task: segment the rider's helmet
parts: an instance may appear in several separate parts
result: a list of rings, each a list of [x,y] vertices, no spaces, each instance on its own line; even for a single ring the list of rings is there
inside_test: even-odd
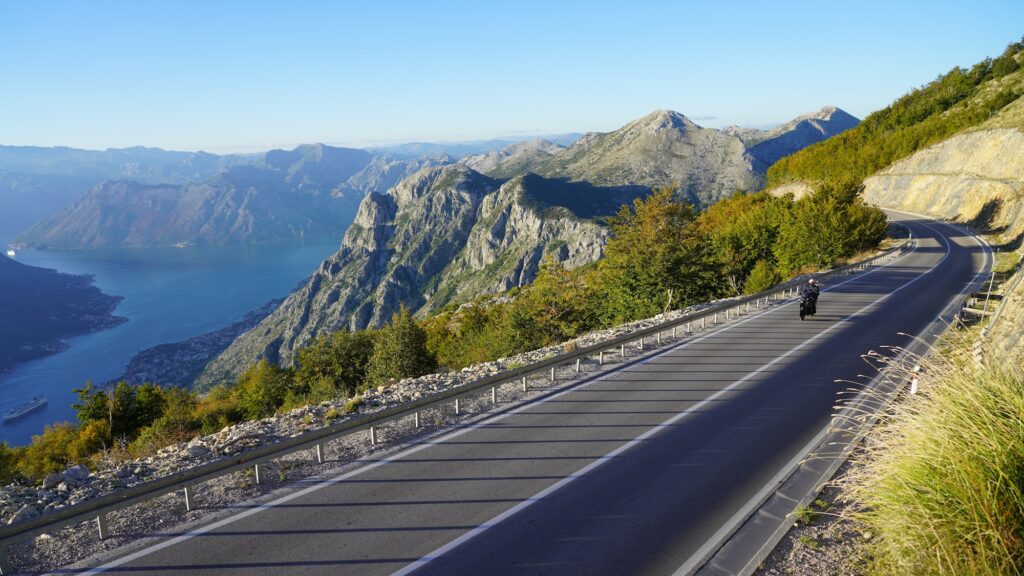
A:
[[[812,278],[808,280],[808,285],[813,286],[817,284],[817,281],[813,278]]]

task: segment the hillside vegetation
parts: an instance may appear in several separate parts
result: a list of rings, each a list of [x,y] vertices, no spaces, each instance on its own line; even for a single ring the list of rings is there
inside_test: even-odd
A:
[[[961,131],[984,123],[1024,94],[1024,72],[1020,69],[1024,42],[1017,42],[1009,45],[1002,55],[994,59],[986,59],[969,69],[955,68],[932,82],[905,95],[889,106],[868,116],[856,127],[780,160],[769,169],[767,174],[768,188],[795,181],[821,182],[825,181],[862,180],[898,160]]]

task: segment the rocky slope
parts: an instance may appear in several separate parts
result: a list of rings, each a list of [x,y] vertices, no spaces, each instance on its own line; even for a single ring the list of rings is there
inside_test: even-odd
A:
[[[523,167],[545,176],[608,186],[634,185],[652,187],[676,184],[682,196],[699,205],[706,206],[737,191],[751,191],[763,186],[765,173],[769,165],[780,157],[827,138],[857,124],[857,119],[834,107],[827,107],[815,113],[802,116],[773,130],[763,131],[732,128],[721,131],[700,126],[678,112],[658,110],[611,133],[586,135],[567,149],[538,164]]]
[[[628,192],[548,180],[536,176],[518,177],[503,184],[460,164],[422,170],[386,194],[368,194],[338,253],[326,260],[305,285],[288,297],[277,311],[237,340],[209,366],[197,384],[202,387],[236,375],[255,359],[262,356],[290,365],[295,350],[317,335],[342,328],[357,329],[382,325],[401,305],[418,312],[435,309],[454,300],[502,290],[527,283],[535,277],[540,261],[547,253],[568,266],[578,266],[599,259],[608,232],[588,217],[609,213],[631,198]]]
[[[865,180],[864,196],[867,201],[881,206],[928,214],[936,217],[975,222],[984,228],[1004,228],[1013,235],[1024,231],[1024,133],[1015,128],[988,128],[959,134],[940,143],[920,151]]]
[[[583,181],[602,186],[635,185],[651,188],[677,183],[681,195],[698,204],[707,205],[738,190],[750,191],[761,187],[762,181],[756,171],[755,160],[738,137],[713,129],[703,128],[677,112],[658,110],[613,132],[587,134],[566,150],[535,168],[538,174],[553,178],[567,178],[573,181]]]
[[[534,171],[534,168],[565,150],[566,148],[543,139],[517,143],[500,150],[464,158],[461,162],[479,172],[495,178],[508,178]]]

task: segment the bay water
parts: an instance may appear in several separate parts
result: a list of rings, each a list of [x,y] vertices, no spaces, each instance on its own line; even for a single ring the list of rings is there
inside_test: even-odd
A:
[[[70,346],[61,353],[21,364],[0,380],[0,413],[24,403],[40,393],[48,398],[47,406],[0,427],[0,440],[15,445],[26,444],[48,424],[61,421],[74,421],[74,388],[81,388],[89,379],[99,385],[120,376],[134,354],[153,345],[178,341],[224,327],[242,318],[245,313],[272,299],[285,296],[301,282],[328,256],[338,250],[338,243],[322,244],[285,244],[178,248],[172,247],[71,251],[18,250],[16,259],[23,263],[74,274],[93,274],[96,286],[106,293],[124,297],[113,313],[129,320],[114,328],[69,339]]]

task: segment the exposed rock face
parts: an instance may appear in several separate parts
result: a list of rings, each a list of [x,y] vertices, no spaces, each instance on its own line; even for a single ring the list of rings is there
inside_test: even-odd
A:
[[[1024,230],[1024,201],[1024,133],[1011,127],[963,133],[920,151],[865,180],[864,196],[867,201],[881,206],[928,214],[933,216],[968,221],[977,219],[983,210],[995,211],[991,215],[982,214],[993,227],[1009,227],[1011,234]]]
[[[385,194],[368,194],[338,253],[326,260],[303,287],[291,295],[271,316],[240,337],[208,367],[197,383],[201,387],[233,377],[260,356],[289,365],[296,350],[319,334],[343,328],[358,329],[383,325],[401,305],[418,312],[435,309],[455,299],[506,289],[531,282],[543,257],[547,252],[570,267],[596,260],[601,255],[608,232],[599,224],[576,215],[566,199],[596,196],[612,208],[629,199],[628,193],[548,180],[535,176],[519,177],[503,185],[460,164],[423,170]],[[595,214],[604,210],[603,206],[579,202],[577,209]]]
[[[564,147],[542,139],[517,143],[500,150],[465,158],[461,162],[474,170],[495,178],[507,178],[531,172],[539,165],[565,150]]]
[[[602,134],[595,133],[587,134],[563,152],[536,167],[536,173],[546,176],[587,182],[603,186],[633,185],[651,187],[677,184],[680,194],[697,204],[708,205],[739,190],[755,190],[763,185],[763,180],[757,171],[756,163],[739,137],[719,131],[701,127],[677,112],[658,110],[616,131]]]

